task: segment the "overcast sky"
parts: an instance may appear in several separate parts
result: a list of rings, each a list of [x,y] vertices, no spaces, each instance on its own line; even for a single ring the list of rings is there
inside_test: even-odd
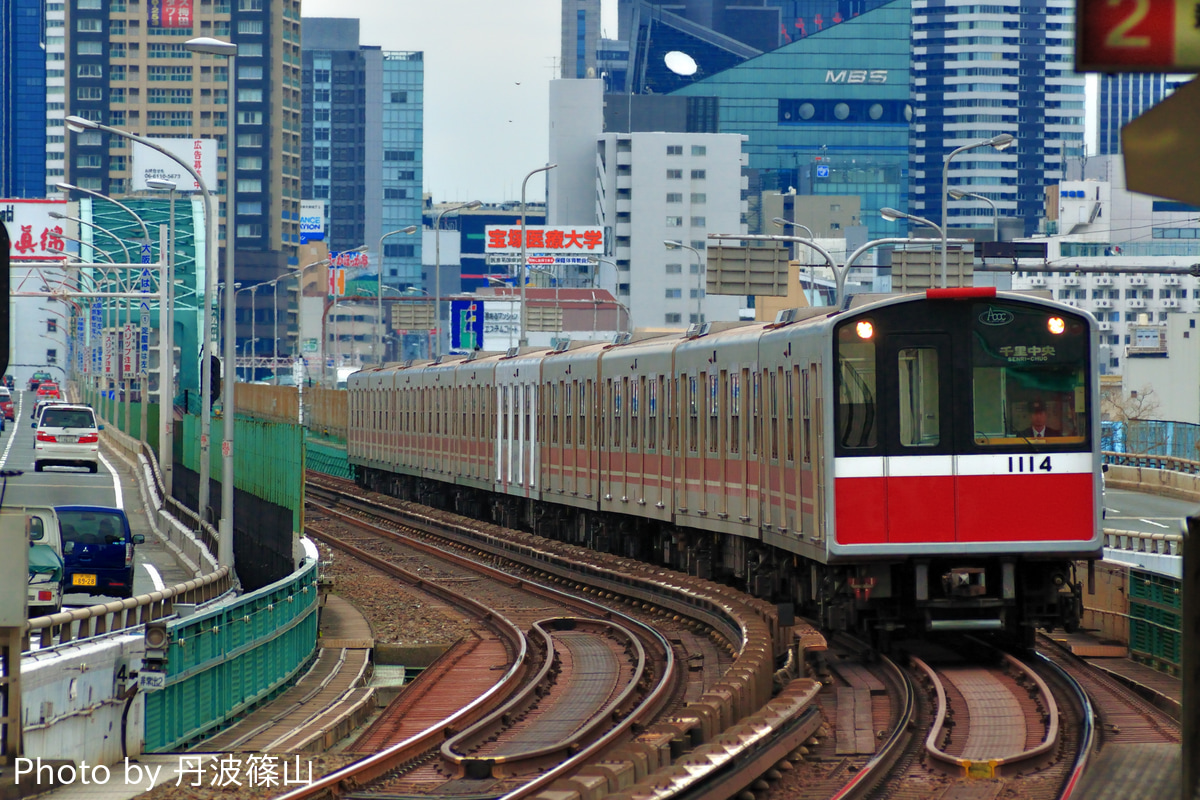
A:
[[[521,180],[528,171],[545,164],[548,154],[548,90],[560,52],[561,0],[304,0],[304,17],[356,17],[360,19],[360,44],[381,46],[384,50],[424,50],[424,187],[437,202],[478,200],[489,202],[520,199]],[[542,198],[544,185],[536,177],[530,181],[526,196]]]

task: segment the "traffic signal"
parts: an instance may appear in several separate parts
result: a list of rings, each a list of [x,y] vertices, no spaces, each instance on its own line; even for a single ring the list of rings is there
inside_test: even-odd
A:
[[[210,400],[210,407],[221,395],[221,376],[222,370],[220,358],[210,354],[210,362],[209,362],[211,381],[212,393]]]
[[[165,671],[170,643],[170,636],[166,621],[156,620],[146,623],[144,634],[144,652],[142,669],[146,671]]]

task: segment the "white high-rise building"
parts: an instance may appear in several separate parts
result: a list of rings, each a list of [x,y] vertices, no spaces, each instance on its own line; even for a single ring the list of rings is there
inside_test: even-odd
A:
[[[742,296],[705,296],[703,266],[708,233],[745,233],[744,216],[748,206],[742,195],[748,184],[742,173],[748,159],[742,149],[747,137],[736,134],[637,132],[599,134],[595,156],[596,221],[611,232],[611,250],[616,269],[601,272],[605,279],[615,274],[612,285],[602,278],[601,286],[612,291],[619,301],[627,305],[635,327],[683,327],[703,321],[736,321],[746,301]],[[666,249],[665,240],[677,241],[698,251]]]
[[[45,3],[46,93],[46,196],[58,196],[57,183],[66,180],[65,163],[66,69],[66,56],[65,3]]]

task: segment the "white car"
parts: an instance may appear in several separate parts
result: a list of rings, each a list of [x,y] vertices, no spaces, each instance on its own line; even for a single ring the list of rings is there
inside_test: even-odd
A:
[[[99,431],[104,427],[97,422],[94,410],[88,405],[56,404],[45,407],[34,426],[35,430],[35,446],[34,467],[36,472],[42,472],[45,466],[86,466],[92,474],[98,472],[99,444]]]

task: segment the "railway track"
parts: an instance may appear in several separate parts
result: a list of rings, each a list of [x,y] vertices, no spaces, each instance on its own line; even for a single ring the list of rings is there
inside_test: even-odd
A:
[[[471,715],[444,718],[398,742],[375,738],[362,749],[385,749],[286,797],[469,794],[532,796],[551,786],[586,785],[595,797],[599,783],[611,788],[652,780],[663,796],[684,791],[722,800],[739,792],[810,737],[820,724],[813,681],[793,680],[772,700],[775,657],[784,636],[790,645],[793,631],[779,626],[776,608],[724,587],[649,566],[502,529],[384,497],[366,497],[351,484],[320,480],[309,483],[309,531],[385,570],[407,572],[407,582],[448,602],[448,586],[470,587],[479,621],[530,632],[523,645],[507,636],[507,669],[520,675],[508,690],[492,692],[487,702],[474,702]],[[437,702],[439,662],[400,696],[420,696],[420,707],[448,707],[464,700]],[[651,620],[667,634],[654,633],[644,620]],[[467,658],[452,651],[442,659]],[[376,723],[372,737],[387,726]]]

